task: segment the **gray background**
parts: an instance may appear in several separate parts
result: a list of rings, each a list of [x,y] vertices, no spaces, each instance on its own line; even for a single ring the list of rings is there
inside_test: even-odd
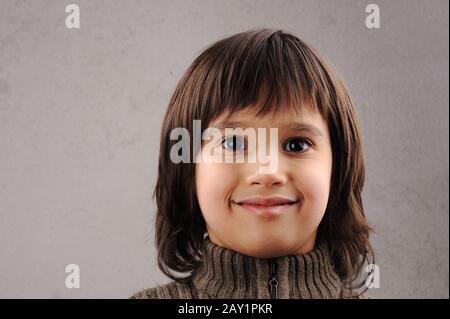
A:
[[[66,1],[0,1],[0,298],[125,298],[140,289],[169,281],[157,268],[153,238],[155,206],[151,197],[155,183],[160,129],[165,108],[180,76],[196,56],[209,44],[225,36],[256,27],[273,27],[287,30],[309,42],[328,58],[344,78],[357,105],[362,124],[367,171],[364,199],[365,214],[378,231],[373,240],[381,273],[381,288],[369,291],[376,298],[448,298],[449,278],[448,134],[449,130],[448,67],[448,1],[81,1],[74,1],[81,9],[81,29],[67,29],[64,22]],[[365,6],[373,2],[381,7],[381,29],[365,28]],[[81,289],[65,288],[65,265],[77,263],[81,270]]]

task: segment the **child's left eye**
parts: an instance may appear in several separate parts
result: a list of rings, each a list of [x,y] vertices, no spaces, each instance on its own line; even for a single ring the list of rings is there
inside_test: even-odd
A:
[[[235,151],[244,150],[245,148],[245,139],[241,136],[234,135],[224,139],[222,142],[222,145],[226,148],[224,149]]]
[[[304,138],[300,137],[295,137],[287,140],[283,146],[287,151],[292,152],[305,152],[304,148],[305,148],[304,144],[308,145],[306,151],[312,144],[310,141]]]

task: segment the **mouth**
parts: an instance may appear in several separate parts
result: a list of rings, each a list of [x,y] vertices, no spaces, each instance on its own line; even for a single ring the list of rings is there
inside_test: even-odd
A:
[[[281,215],[289,211],[293,207],[299,203],[299,199],[291,199],[283,197],[271,197],[267,198],[259,197],[253,197],[237,202],[233,202],[237,205],[241,207],[247,211],[255,214],[259,216],[269,218],[273,218]]]

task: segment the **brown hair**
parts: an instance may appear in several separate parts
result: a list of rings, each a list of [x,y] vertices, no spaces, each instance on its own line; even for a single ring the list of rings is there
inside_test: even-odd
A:
[[[373,252],[368,236],[372,229],[365,218],[361,194],[364,182],[365,170],[359,124],[351,98],[342,80],[313,48],[295,36],[281,30],[259,29],[240,33],[221,40],[207,47],[195,60],[184,74],[171,97],[162,127],[157,182],[154,194],[157,203],[156,230],[156,243],[158,251],[158,264],[161,270],[172,279],[181,281],[189,277],[178,276],[173,272],[184,273],[192,272],[202,260],[201,252],[206,228],[195,193],[195,163],[174,164],[170,158],[170,150],[175,141],[170,141],[170,134],[173,128],[184,127],[192,134],[194,119],[200,119],[203,127],[222,114],[229,114],[257,104],[257,116],[280,111],[282,106],[291,103],[300,113],[302,103],[309,102],[322,115],[328,126],[330,134],[333,160],[330,196],[326,211],[318,229],[317,242],[326,241],[338,274],[349,287],[359,276],[365,263],[373,259]],[[363,281],[350,289],[362,287]]]

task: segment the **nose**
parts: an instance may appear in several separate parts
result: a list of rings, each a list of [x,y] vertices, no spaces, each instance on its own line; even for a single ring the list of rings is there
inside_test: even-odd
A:
[[[270,188],[276,186],[281,186],[287,183],[287,176],[277,170],[273,173],[268,174],[264,174],[258,173],[258,171],[257,170],[255,174],[250,175],[247,179],[248,183],[250,186],[259,187],[263,187]]]

